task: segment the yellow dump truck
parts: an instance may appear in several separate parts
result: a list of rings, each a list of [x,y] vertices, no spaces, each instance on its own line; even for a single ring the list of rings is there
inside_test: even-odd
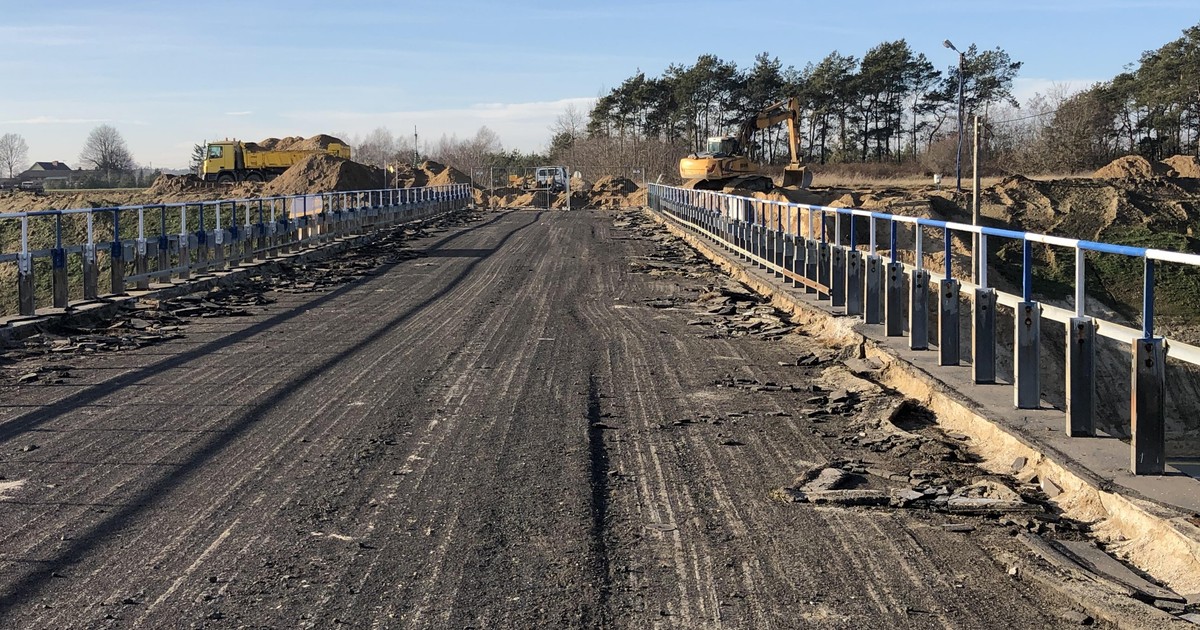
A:
[[[331,143],[322,149],[300,150],[265,150],[252,143],[245,143],[234,140],[208,143],[205,152],[205,158],[202,163],[201,176],[204,180],[223,183],[232,183],[245,181],[258,182],[269,181],[312,153],[326,153],[333,156],[349,159],[351,155],[350,147],[339,143]]]

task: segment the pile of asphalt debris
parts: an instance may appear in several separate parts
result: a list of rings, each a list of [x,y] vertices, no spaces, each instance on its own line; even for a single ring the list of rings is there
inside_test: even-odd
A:
[[[90,317],[82,315],[44,325],[38,333],[9,343],[0,353],[0,385],[63,384],[76,367],[66,362],[101,353],[126,351],[183,338],[191,320],[243,317],[264,313],[276,300],[272,294],[326,292],[382,272],[387,266],[423,256],[422,252],[406,248],[406,241],[445,232],[448,228],[478,220],[478,215],[464,212],[447,216],[433,223],[399,227],[374,241],[332,257],[313,262],[280,262],[264,275],[245,277],[234,283],[213,287],[207,291],[160,299],[146,298],[121,303],[106,315]]]

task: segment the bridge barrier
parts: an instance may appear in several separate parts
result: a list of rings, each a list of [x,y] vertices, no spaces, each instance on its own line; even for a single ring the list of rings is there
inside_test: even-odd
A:
[[[772,272],[865,322],[884,326],[888,336],[902,337],[907,326],[910,349],[928,350],[929,332],[935,329],[940,365],[960,366],[964,314],[960,312],[960,292],[971,296],[972,312],[964,315],[971,328],[973,374],[975,383],[996,383],[997,304],[1013,309],[1013,405],[1020,410],[1041,407],[1042,318],[1062,323],[1067,333],[1065,383],[1066,401],[1065,430],[1068,437],[1096,435],[1096,340],[1099,335],[1129,344],[1132,359],[1130,374],[1130,469],[1135,475],[1164,474],[1166,462],[1166,356],[1200,367],[1200,347],[1155,335],[1154,293],[1156,268],[1164,263],[1200,267],[1200,255],[1068,238],[850,208],[839,208],[745,197],[725,193],[651,184],[648,188],[648,205],[703,233],[748,262]],[[1091,314],[1086,310],[1086,251],[1136,258],[1143,263],[1141,331]],[[1073,250],[1075,266],[1073,310],[1037,302],[1033,289],[1033,244]],[[993,240],[1019,242],[1022,254],[1020,295],[1000,291],[988,285],[988,265],[973,265],[974,260],[986,261]],[[977,251],[966,271],[954,269],[954,237]],[[930,304],[937,315],[936,328],[930,328]],[[866,240],[859,233],[860,222],[869,227]],[[877,242],[881,229],[888,236],[885,245]]]
[[[465,207],[473,199],[468,184],[269,197],[8,213],[0,213],[0,221],[19,224],[17,250],[0,253],[0,265],[16,265],[16,309],[20,316],[35,316],[46,294],[53,308],[66,309],[76,302],[126,294],[130,286],[147,291],[152,281],[165,283],[272,258],[379,229]],[[102,280],[100,270],[107,265],[109,277]]]

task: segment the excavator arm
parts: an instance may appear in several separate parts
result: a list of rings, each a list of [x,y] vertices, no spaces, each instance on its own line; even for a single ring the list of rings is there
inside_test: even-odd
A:
[[[799,101],[795,96],[785,100],[769,105],[753,116],[746,119],[741,126],[738,137],[740,146],[748,147],[751,136],[757,131],[770,127],[781,122],[787,122],[790,157],[789,167],[801,168],[799,153],[798,132],[797,127],[800,115]]]

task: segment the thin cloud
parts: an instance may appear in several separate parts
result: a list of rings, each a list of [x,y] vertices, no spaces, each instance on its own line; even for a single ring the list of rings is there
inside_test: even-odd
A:
[[[237,117],[244,116],[252,115],[254,111],[246,110],[244,111],[240,111],[226,112],[225,116]]]

